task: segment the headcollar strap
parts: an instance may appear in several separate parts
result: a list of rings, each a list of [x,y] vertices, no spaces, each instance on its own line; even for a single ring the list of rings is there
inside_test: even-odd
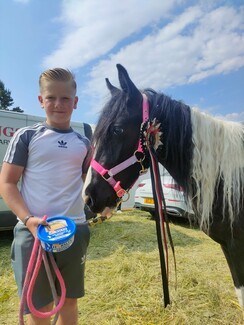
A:
[[[142,116],[143,118],[142,125],[149,120],[149,104],[147,96],[143,93],[142,96],[143,96],[142,111]],[[143,152],[143,148],[141,144],[141,142],[139,139],[138,145],[138,149],[136,149],[140,152]]]
[[[147,96],[144,93],[142,94],[143,98],[143,102],[142,106],[143,110],[143,123],[149,120],[149,104]]]
[[[127,191],[122,188],[120,184],[120,181],[116,181],[113,176],[117,174],[121,171],[127,168],[137,162],[139,162],[142,166],[142,159],[137,158],[135,152],[134,155],[124,161],[116,166],[110,169],[111,170],[106,169],[95,160],[93,158],[91,162],[91,167],[104,178],[104,180],[108,182],[114,189],[118,197],[121,198]],[[142,108],[142,112],[143,122],[141,123],[144,123],[149,120],[149,103],[146,95],[142,94],[143,99]],[[141,145],[141,141],[139,140],[138,148],[136,152],[138,152],[143,153],[143,149]]]

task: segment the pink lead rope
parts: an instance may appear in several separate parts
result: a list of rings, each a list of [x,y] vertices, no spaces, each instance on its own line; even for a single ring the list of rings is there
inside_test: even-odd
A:
[[[22,291],[20,307],[19,316],[20,325],[24,325],[24,308],[26,301],[31,313],[37,317],[41,318],[45,318],[50,317],[57,313],[63,306],[65,300],[66,292],[65,284],[61,274],[57,266],[52,254],[49,255],[53,269],[59,281],[61,289],[61,295],[60,299],[55,307],[52,311],[46,312],[41,312],[36,309],[33,304],[32,300],[32,296],[33,290],[37,276],[43,259],[45,264],[47,263],[46,254],[45,250],[43,249],[37,236],[36,236],[27,269],[24,283]],[[57,294],[54,290],[53,280],[50,273],[50,269],[46,267],[48,277],[54,298],[56,304],[57,301]],[[48,216],[44,216],[42,220],[46,220]]]

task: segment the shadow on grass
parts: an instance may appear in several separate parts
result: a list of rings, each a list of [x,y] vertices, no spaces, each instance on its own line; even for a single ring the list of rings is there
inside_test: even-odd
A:
[[[13,231],[11,230],[8,230],[4,231],[0,231],[0,251],[1,249],[1,248],[6,247],[10,245],[11,245],[11,244],[13,240]]]
[[[110,256],[120,248],[123,247],[128,253],[135,252],[143,252],[148,253],[158,249],[156,229],[155,221],[153,220],[136,221],[134,216],[134,220],[114,220],[111,222],[107,222],[91,228],[91,239],[89,247],[89,259],[96,259]],[[193,246],[201,244],[202,240],[191,236],[171,227],[171,232],[173,240],[174,246]]]
[[[156,229],[156,225],[154,220],[150,220],[150,214],[145,213],[141,213],[137,211],[130,211],[123,216],[121,221],[121,217],[116,220],[116,216],[110,221],[91,227],[91,239],[88,251],[89,255],[89,258],[94,259],[102,258],[110,256],[120,248],[123,247],[127,253],[136,252],[143,252],[148,253],[158,249]],[[184,233],[177,229],[171,227],[171,232],[173,240],[174,246],[177,247],[193,246],[201,244],[202,240]],[[0,234],[0,252],[5,252],[10,249],[13,238],[13,231],[2,231]],[[186,228],[192,229],[187,219],[181,219],[171,219],[171,223],[182,226]]]
[[[0,234],[0,277],[4,276],[6,277],[10,269],[11,259],[10,254],[12,241],[13,239],[13,231],[11,230],[9,231],[1,231]]]

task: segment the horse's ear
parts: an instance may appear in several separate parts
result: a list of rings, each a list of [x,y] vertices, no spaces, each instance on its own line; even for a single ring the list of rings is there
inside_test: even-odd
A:
[[[107,87],[109,90],[111,94],[112,95],[121,90],[119,90],[119,89],[111,84],[108,78],[105,78],[106,83]]]
[[[131,80],[126,69],[120,64],[117,64],[116,66],[118,70],[118,75],[120,84],[123,91],[129,94],[129,96],[138,94],[139,93],[140,95],[140,92]]]

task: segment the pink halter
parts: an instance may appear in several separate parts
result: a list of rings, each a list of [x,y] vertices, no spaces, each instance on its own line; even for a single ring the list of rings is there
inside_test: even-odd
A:
[[[140,141],[139,141],[137,150],[134,152],[133,156],[132,156],[111,169],[107,170],[94,159],[92,159],[91,163],[91,167],[103,177],[105,181],[107,181],[113,188],[119,198],[123,197],[125,193],[127,193],[128,190],[123,189],[120,184],[120,181],[116,181],[113,176],[114,176],[123,170],[134,164],[137,162],[141,163],[142,168],[141,173],[145,170],[142,164],[142,159],[137,158],[136,155],[139,151],[139,153],[143,153],[143,149],[142,149]],[[143,111],[143,123],[149,120],[149,105],[147,97],[145,94],[142,94],[143,98],[143,103],[142,107]]]

